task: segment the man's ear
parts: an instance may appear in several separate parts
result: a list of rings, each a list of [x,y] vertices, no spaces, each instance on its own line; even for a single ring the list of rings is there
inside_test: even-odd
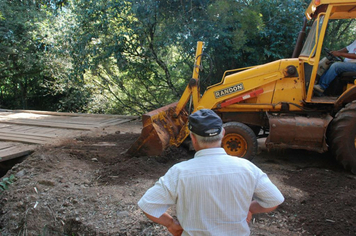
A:
[[[223,126],[222,131],[223,136],[225,136],[225,130]]]
[[[195,138],[194,134],[190,133],[190,138],[191,136],[192,143],[196,143],[196,136]]]
[[[198,143],[196,137],[193,133],[190,133],[190,137],[191,137],[192,144],[195,150],[197,150],[197,149],[198,145],[197,147]]]

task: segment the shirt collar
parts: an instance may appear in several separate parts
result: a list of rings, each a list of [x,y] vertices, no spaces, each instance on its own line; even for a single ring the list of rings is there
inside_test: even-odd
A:
[[[227,155],[226,151],[222,148],[218,147],[220,148],[211,148],[203,149],[195,153],[194,158],[198,157],[214,155]]]

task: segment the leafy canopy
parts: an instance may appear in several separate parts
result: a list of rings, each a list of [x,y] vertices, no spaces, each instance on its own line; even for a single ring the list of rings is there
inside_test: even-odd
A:
[[[204,52],[203,63],[204,70],[201,74],[202,93],[206,86],[220,81],[225,70],[262,64],[278,59],[291,57],[296,39],[302,26],[305,8],[310,0],[192,0],[188,1],[176,0],[75,0],[47,0],[39,1],[27,0],[19,1],[5,0],[0,2],[0,93],[0,106],[6,108],[38,109],[47,110],[101,113],[140,114],[163,106],[179,99],[189,80],[192,73],[197,40],[205,42]],[[354,21],[335,21],[329,26],[328,33],[329,38],[336,36],[339,40],[328,40],[325,44],[331,49],[343,47],[354,39]]]

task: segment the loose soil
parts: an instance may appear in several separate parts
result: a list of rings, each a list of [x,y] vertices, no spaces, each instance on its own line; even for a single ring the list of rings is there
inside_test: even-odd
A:
[[[40,147],[26,159],[9,170],[5,177],[16,176],[16,181],[10,185],[9,190],[0,193],[0,235],[6,236],[15,235],[116,235],[170,235],[164,228],[149,221],[137,206],[137,202],[147,189],[174,164],[193,157],[194,153],[182,147],[168,150],[162,157],[130,157],[124,153],[138,137],[137,133],[117,131],[116,133],[107,133],[66,140],[56,145]],[[271,180],[275,183],[285,196],[285,201],[274,213],[255,215],[250,225],[252,235],[356,235],[356,177],[343,170],[329,155],[297,150],[277,150],[267,151],[262,148],[253,162],[268,174]],[[170,211],[174,215],[174,208]]]

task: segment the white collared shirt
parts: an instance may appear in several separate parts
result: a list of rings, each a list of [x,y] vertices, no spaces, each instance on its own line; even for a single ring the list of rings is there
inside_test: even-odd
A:
[[[248,160],[227,155],[223,148],[211,148],[198,151],[195,155],[193,159],[179,163],[170,168],[166,174],[158,180],[154,186],[148,190],[140,200],[138,204],[141,209],[148,214],[158,218],[172,205],[176,205],[177,217],[184,230],[182,236],[193,235],[231,236],[242,235],[250,235],[250,230],[246,221],[248,210],[252,199],[256,200],[263,207],[268,208],[276,206],[280,204],[284,201],[284,197],[277,188],[261,170]]]
[[[351,44],[346,47],[346,48],[348,51],[348,53],[356,54],[356,40]],[[354,62],[352,63],[356,62],[356,59],[344,58],[344,62]]]

